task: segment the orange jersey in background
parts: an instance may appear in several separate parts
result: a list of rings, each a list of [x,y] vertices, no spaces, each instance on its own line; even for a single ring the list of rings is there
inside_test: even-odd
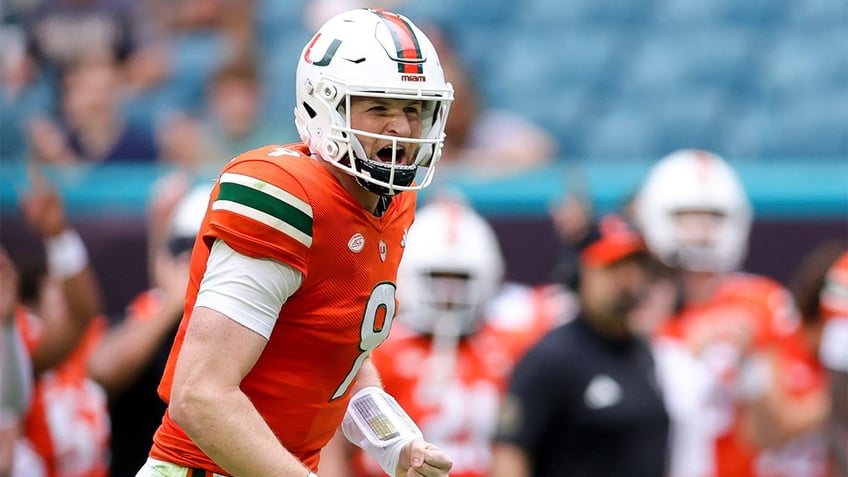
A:
[[[820,305],[822,313],[826,319],[843,319],[848,320],[848,253],[843,253],[829,269],[827,274],[825,287],[821,294],[821,300]]]
[[[777,448],[764,450],[758,453],[755,464],[755,476],[760,477],[828,477],[827,446],[823,429],[815,429],[790,440]],[[777,366],[780,371],[774,379],[783,392],[795,399],[803,399],[815,393],[828,392],[827,372],[818,360],[815,350],[810,349],[799,331],[783,342]]]
[[[105,391],[87,376],[87,360],[107,329],[105,317],[99,317],[90,324],[83,337],[69,357],[58,366],[35,377],[32,405],[23,422],[23,431],[26,444],[42,459],[47,477],[106,477],[108,473],[108,449],[110,434],[109,416]],[[26,345],[31,352],[38,346],[42,326],[39,318],[20,307],[16,315],[17,324]]]
[[[183,318],[158,393],[167,402],[171,391],[174,369],[214,239],[222,239],[235,250],[250,257],[269,258],[291,265],[305,275],[301,288],[286,301],[264,351],[240,386],[283,445],[306,465],[316,470],[320,451],[342,422],[353,380],[368,352],[387,337],[396,307],[395,284],[406,232],[412,224],[417,195],[407,192],[395,196],[383,217],[377,217],[360,206],[317,159],[309,156],[307,147],[298,144],[285,147],[269,146],[242,154],[225,167],[211,194],[210,206],[195,244]],[[188,467],[199,467],[224,474],[166,414],[154,438],[151,457]]]
[[[380,372],[386,391],[393,396],[419,426],[427,440],[439,446],[454,460],[451,477],[484,477],[488,474],[491,457],[491,443],[496,427],[497,413],[513,368],[523,353],[543,334],[556,324],[558,316],[550,314],[548,290],[511,286],[495,300],[497,306],[484,322],[480,330],[458,341],[453,359],[441,360],[433,355],[432,339],[420,335],[397,323],[389,339],[373,352],[372,360]],[[354,459],[354,466],[360,477],[378,477],[384,475],[376,461],[358,449]]]
[[[721,387],[712,395],[708,407],[702,415],[718,433],[715,445],[715,468],[717,477],[754,477],[754,461],[758,450],[743,436],[738,415],[739,409],[733,398],[733,386],[738,375],[740,360],[746,353],[773,350],[784,353],[786,339],[798,330],[799,318],[789,291],[773,280],[760,276],[738,273],[723,278],[714,296],[708,301],[687,306],[667,323],[659,332],[660,336],[680,340],[700,352],[700,357]]]

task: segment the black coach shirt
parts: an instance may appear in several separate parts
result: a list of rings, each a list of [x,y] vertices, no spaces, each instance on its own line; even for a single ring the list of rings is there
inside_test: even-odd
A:
[[[550,332],[530,349],[515,369],[499,423],[497,441],[517,445],[529,455],[534,477],[662,477],[666,470],[669,420],[659,389],[650,348],[644,340],[635,338],[615,341],[600,334],[579,317]]]

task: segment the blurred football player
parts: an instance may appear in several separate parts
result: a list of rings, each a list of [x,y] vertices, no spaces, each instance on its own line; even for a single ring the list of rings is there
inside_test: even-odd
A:
[[[756,460],[761,449],[778,445],[797,435],[799,429],[788,426],[754,426],[753,422],[779,424],[779,417],[791,412],[797,401],[777,399],[777,395],[800,385],[792,380],[798,377],[784,371],[793,360],[786,343],[798,328],[799,316],[790,294],[782,285],[767,277],[738,272],[746,254],[752,218],[752,208],[736,173],[724,159],[710,152],[698,150],[680,150],[661,159],[649,172],[636,198],[635,213],[651,252],[673,269],[677,286],[677,309],[657,333],[658,360],[673,425],[671,476],[753,476],[758,474]],[[821,392],[813,383],[809,393]],[[818,475],[784,473],[779,475]]]
[[[215,183],[193,252],[184,313],[158,392],[168,406],[140,477],[168,475],[213,475],[304,477],[317,471],[321,450],[340,426],[347,438],[375,457],[387,475],[446,477],[452,461],[440,448],[426,441],[409,417],[381,387],[379,376],[370,359],[371,351],[387,338],[395,315],[397,270],[416,208],[416,191],[429,184],[444,142],[444,127],[453,93],[430,41],[408,18],[383,10],[357,8],[329,19],[304,48],[297,64],[295,122],[303,142],[283,146],[269,145],[240,155],[226,165]]]
[[[35,378],[32,403],[22,423],[23,435],[15,450],[15,475],[61,477],[103,477],[107,475],[110,422],[105,391],[86,374],[86,360],[105,330],[106,319],[102,314],[100,289],[84,243],[68,219],[60,194],[33,167],[31,171],[31,187],[21,198],[21,212],[27,224],[38,233],[44,244],[44,254],[39,250],[20,250],[12,256],[17,260],[20,274],[20,306],[16,310],[16,323],[30,355]]]
[[[832,459],[833,475],[838,476],[848,475],[848,252],[846,252],[829,268],[820,296],[821,312],[826,321],[822,333],[819,355],[821,362],[829,370],[831,402],[831,415],[829,420],[828,437]]]

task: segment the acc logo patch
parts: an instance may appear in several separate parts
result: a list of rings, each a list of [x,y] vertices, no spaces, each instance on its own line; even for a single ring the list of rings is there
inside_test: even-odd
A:
[[[355,253],[359,253],[364,248],[365,242],[364,236],[360,233],[356,233],[349,239],[348,246],[351,251]]]

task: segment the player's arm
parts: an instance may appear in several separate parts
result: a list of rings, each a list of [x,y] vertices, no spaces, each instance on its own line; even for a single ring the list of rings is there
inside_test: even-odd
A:
[[[51,369],[64,360],[75,348],[84,335],[92,318],[102,312],[100,290],[84,244],[78,234],[68,223],[61,197],[41,176],[37,169],[31,169],[30,174],[32,189],[21,197],[21,210],[27,224],[37,230],[45,243],[49,280],[44,288],[42,300],[48,305],[39,313],[44,325],[36,347],[32,353],[32,363],[35,374]]]
[[[255,259],[237,253],[220,240],[213,245],[206,274],[201,284],[197,304],[192,313],[176,366],[169,406],[170,416],[210,458],[232,475],[258,477],[305,477],[310,471],[281,444],[239,386],[241,382],[255,364],[267,343],[267,338],[284,301],[299,287],[302,276],[291,268],[276,261]]]
[[[163,341],[169,336],[182,315],[189,266],[185,257],[174,257],[160,248],[153,257],[154,285],[159,292],[160,301],[150,317],[142,317],[144,305],[137,301],[130,304],[127,311],[127,316],[102,339],[88,360],[89,375],[102,386],[111,395],[118,395],[134,384],[151,360]]]
[[[336,433],[322,450],[320,462],[319,473],[321,477],[344,477],[352,474],[351,461],[356,448],[345,436],[340,426]],[[382,388],[382,383],[378,371],[369,357],[363,363],[351,388],[352,395],[369,386],[376,386]]]
[[[763,449],[778,446],[793,438],[819,427],[826,422],[830,407],[830,400],[825,385],[796,397],[782,383],[776,355],[772,352],[755,354],[745,359],[740,376],[740,381],[743,385],[736,388],[743,391],[739,395],[742,405],[742,419],[747,433],[754,443]]]
[[[239,386],[259,357],[266,344],[265,338],[219,312],[199,306],[193,312],[176,367],[169,411],[172,418],[211,459],[234,476],[280,476],[303,477],[310,471],[283,447]]]
[[[437,446],[426,441],[415,423],[393,398],[383,390],[379,372],[369,357],[364,362],[357,375],[350,402],[342,424],[342,430],[347,440],[362,448],[379,462],[386,474],[396,477],[414,476],[447,477],[453,461]],[[397,430],[397,437],[383,436],[379,429],[375,429],[368,425],[375,419],[368,419],[363,413],[363,408],[372,413],[376,412],[382,416],[381,420]]]
[[[499,442],[494,445],[491,464],[491,469],[489,477],[529,477],[531,468],[528,455],[525,450],[518,446],[503,442]]]

